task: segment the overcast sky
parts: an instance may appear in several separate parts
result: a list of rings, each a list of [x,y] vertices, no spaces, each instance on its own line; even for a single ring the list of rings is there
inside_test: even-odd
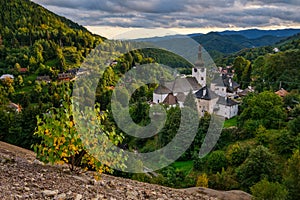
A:
[[[169,30],[174,30],[181,33],[202,32],[207,32],[208,30],[239,29],[258,27],[259,28],[273,28],[300,27],[300,0],[32,0],[35,2],[60,15],[67,17],[80,24],[86,26],[96,32],[114,30],[130,30],[134,28],[163,28]]]

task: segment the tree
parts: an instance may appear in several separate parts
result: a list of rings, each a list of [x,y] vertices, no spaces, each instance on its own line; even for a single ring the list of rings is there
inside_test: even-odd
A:
[[[87,167],[95,170],[100,174],[105,171],[111,172],[113,170],[107,167],[114,164],[114,162],[118,163],[121,159],[125,159],[121,155],[113,154],[109,152],[102,151],[105,144],[102,146],[98,144],[104,135],[94,135],[97,133],[92,133],[85,136],[79,134],[77,131],[81,126],[87,134],[92,129],[95,127],[83,127],[83,125],[75,127],[76,123],[72,112],[73,108],[69,101],[64,101],[61,108],[53,108],[51,109],[41,117],[37,116],[37,123],[38,127],[35,134],[41,138],[41,143],[33,146],[38,158],[42,161],[46,163],[50,162],[51,164],[58,163],[67,163],[71,171],[78,171],[78,166],[83,167]],[[122,139],[122,138],[118,136],[113,132],[104,132],[112,141],[117,146]],[[96,108],[95,112],[98,113],[97,119],[91,119],[90,123],[94,126],[100,123],[100,119],[104,117],[99,115],[100,110]],[[90,119],[89,113],[92,110],[85,110],[88,112],[82,115],[82,120],[78,123],[83,123],[88,120],[84,117]],[[102,149],[98,151],[98,147]],[[101,156],[101,162],[99,159]]]
[[[253,186],[250,188],[252,193],[253,197],[254,200],[283,200],[287,199],[288,193],[288,192],[284,186],[277,182],[276,183],[270,182],[266,179],[263,179],[263,180],[257,183]]]
[[[300,199],[300,153],[297,149],[289,160],[288,159],[286,171],[284,175],[284,183],[289,192],[289,199]]]
[[[261,125],[267,128],[279,128],[283,123],[286,118],[286,114],[284,110],[282,100],[279,96],[274,93],[269,91],[266,91],[261,93],[247,96],[243,101],[241,108],[242,111],[239,117],[239,127],[243,127],[250,124],[253,126],[253,130],[255,130]]]
[[[241,184],[246,190],[264,178],[275,178],[275,164],[274,155],[270,153],[268,149],[263,146],[258,146],[258,147],[250,151],[250,153],[248,157],[243,164],[238,167],[236,171],[237,171],[237,176]]]
[[[260,92],[262,92],[264,88],[264,84],[265,80],[264,81],[265,76],[264,74],[265,72],[264,67],[265,69],[266,61],[264,56],[260,56],[254,61],[251,76],[254,81],[254,85],[256,86],[256,90]]]
[[[250,82],[251,68],[251,62],[243,57],[240,56],[236,58],[233,63],[233,68],[235,71],[236,77],[237,82],[242,83],[244,83],[241,85],[245,85],[249,83],[247,82]]]
[[[215,189],[222,190],[229,190],[238,188],[238,183],[234,178],[234,176],[232,172],[232,169],[224,171],[226,170],[223,167],[221,173],[220,172],[216,172],[218,173],[214,175],[213,176],[215,180],[212,181],[213,183],[212,187]]]
[[[235,144],[229,146],[226,153],[226,157],[230,165],[234,166],[238,166],[244,162],[244,161],[247,157],[249,153],[249,147],[240,145],[239,143],[235,143]]]
[[[216,173],[222,170],[222,168],[226,168],[227,164],[227,160],[224,151],[221,151],[217,150],[219,151],[214,151],[208,155],[207,161],[206,163],[208,171],[213,171],[211,172]]]

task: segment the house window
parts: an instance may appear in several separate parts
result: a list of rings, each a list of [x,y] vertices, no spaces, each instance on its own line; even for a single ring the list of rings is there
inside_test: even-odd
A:
[[[202,82],[204,79],[202,76],[201,78]]]
[[[195,68],[194,67],[194,72],[197,73],[197,69]]]

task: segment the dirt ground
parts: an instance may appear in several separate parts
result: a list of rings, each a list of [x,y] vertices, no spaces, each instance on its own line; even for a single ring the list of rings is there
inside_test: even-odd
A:
[[[208,200],[222,199],[227,200],[250,200],[252,196],[241,191],[235,191],[225,192],[212,190],[204,188],[192,188],[179,190],[135,181],[103,174],[100,181],[94,181],[92,172],[88,172],[77,175],[70,172],[66,166],[55,166],[45,165],[36,160],[34,152],[18,147],[0,141],[0,199],[4,200],[9,199],[70,199],[79,200],[83,199],[116,200],[139,200],[143,199],[158,200]]]

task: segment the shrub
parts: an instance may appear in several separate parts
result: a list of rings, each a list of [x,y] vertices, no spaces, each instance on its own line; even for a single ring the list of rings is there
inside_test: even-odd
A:
[[[121,138],[116,136],[115,132],[103,132],[106,134],[97,134],[99,130],[94,127],[99,127],[101,115],[97,115],[97,119],[90,118],[88,111],[81,117],[86,117],[87,119],[91,119],[90,126],[83,127],[87,134],[84,136],[79,134],[77,131],[81,126],[74,127],[76,123],[73,118],[72,111],[72,106],[67,102],[63,102],[62,107],[58,108],[53,108],[48,111],[48,113],[43,114],[43,118],[37,117],[37,124],[38,126],[35,134],[41,138],[41,143],[33,146],[38,158],[45,163],[58,164],[68,164],[71,171],[79,172],[80,168],[78,167],[83,167],[95,170],[99,174],[106,171],[111,173],[112,169],[107,167],[116,164],[123,159],[121,155],[117,155],[110,152],[106,152],[104,149],[106,144],[103,143],[103,137],[109,137],[116,146],[121,140]],[[92,130],[97,131],[90,134],[87,133]],[[100,113],[100,110],[96,109],[96,113]]]
[[[208,178],[206,174],[204,174],[206,173],[202,174],[199,176],[198,176],[197,180],[196,187],[203,187],[207,188],[208,186]]]
[[[284,186],[276,182],[277,183],[270,182],[265,179],[264,179],[251,187],[251,190],[253,197],[254,200],[283,200],[287,199],[288,192]]]

